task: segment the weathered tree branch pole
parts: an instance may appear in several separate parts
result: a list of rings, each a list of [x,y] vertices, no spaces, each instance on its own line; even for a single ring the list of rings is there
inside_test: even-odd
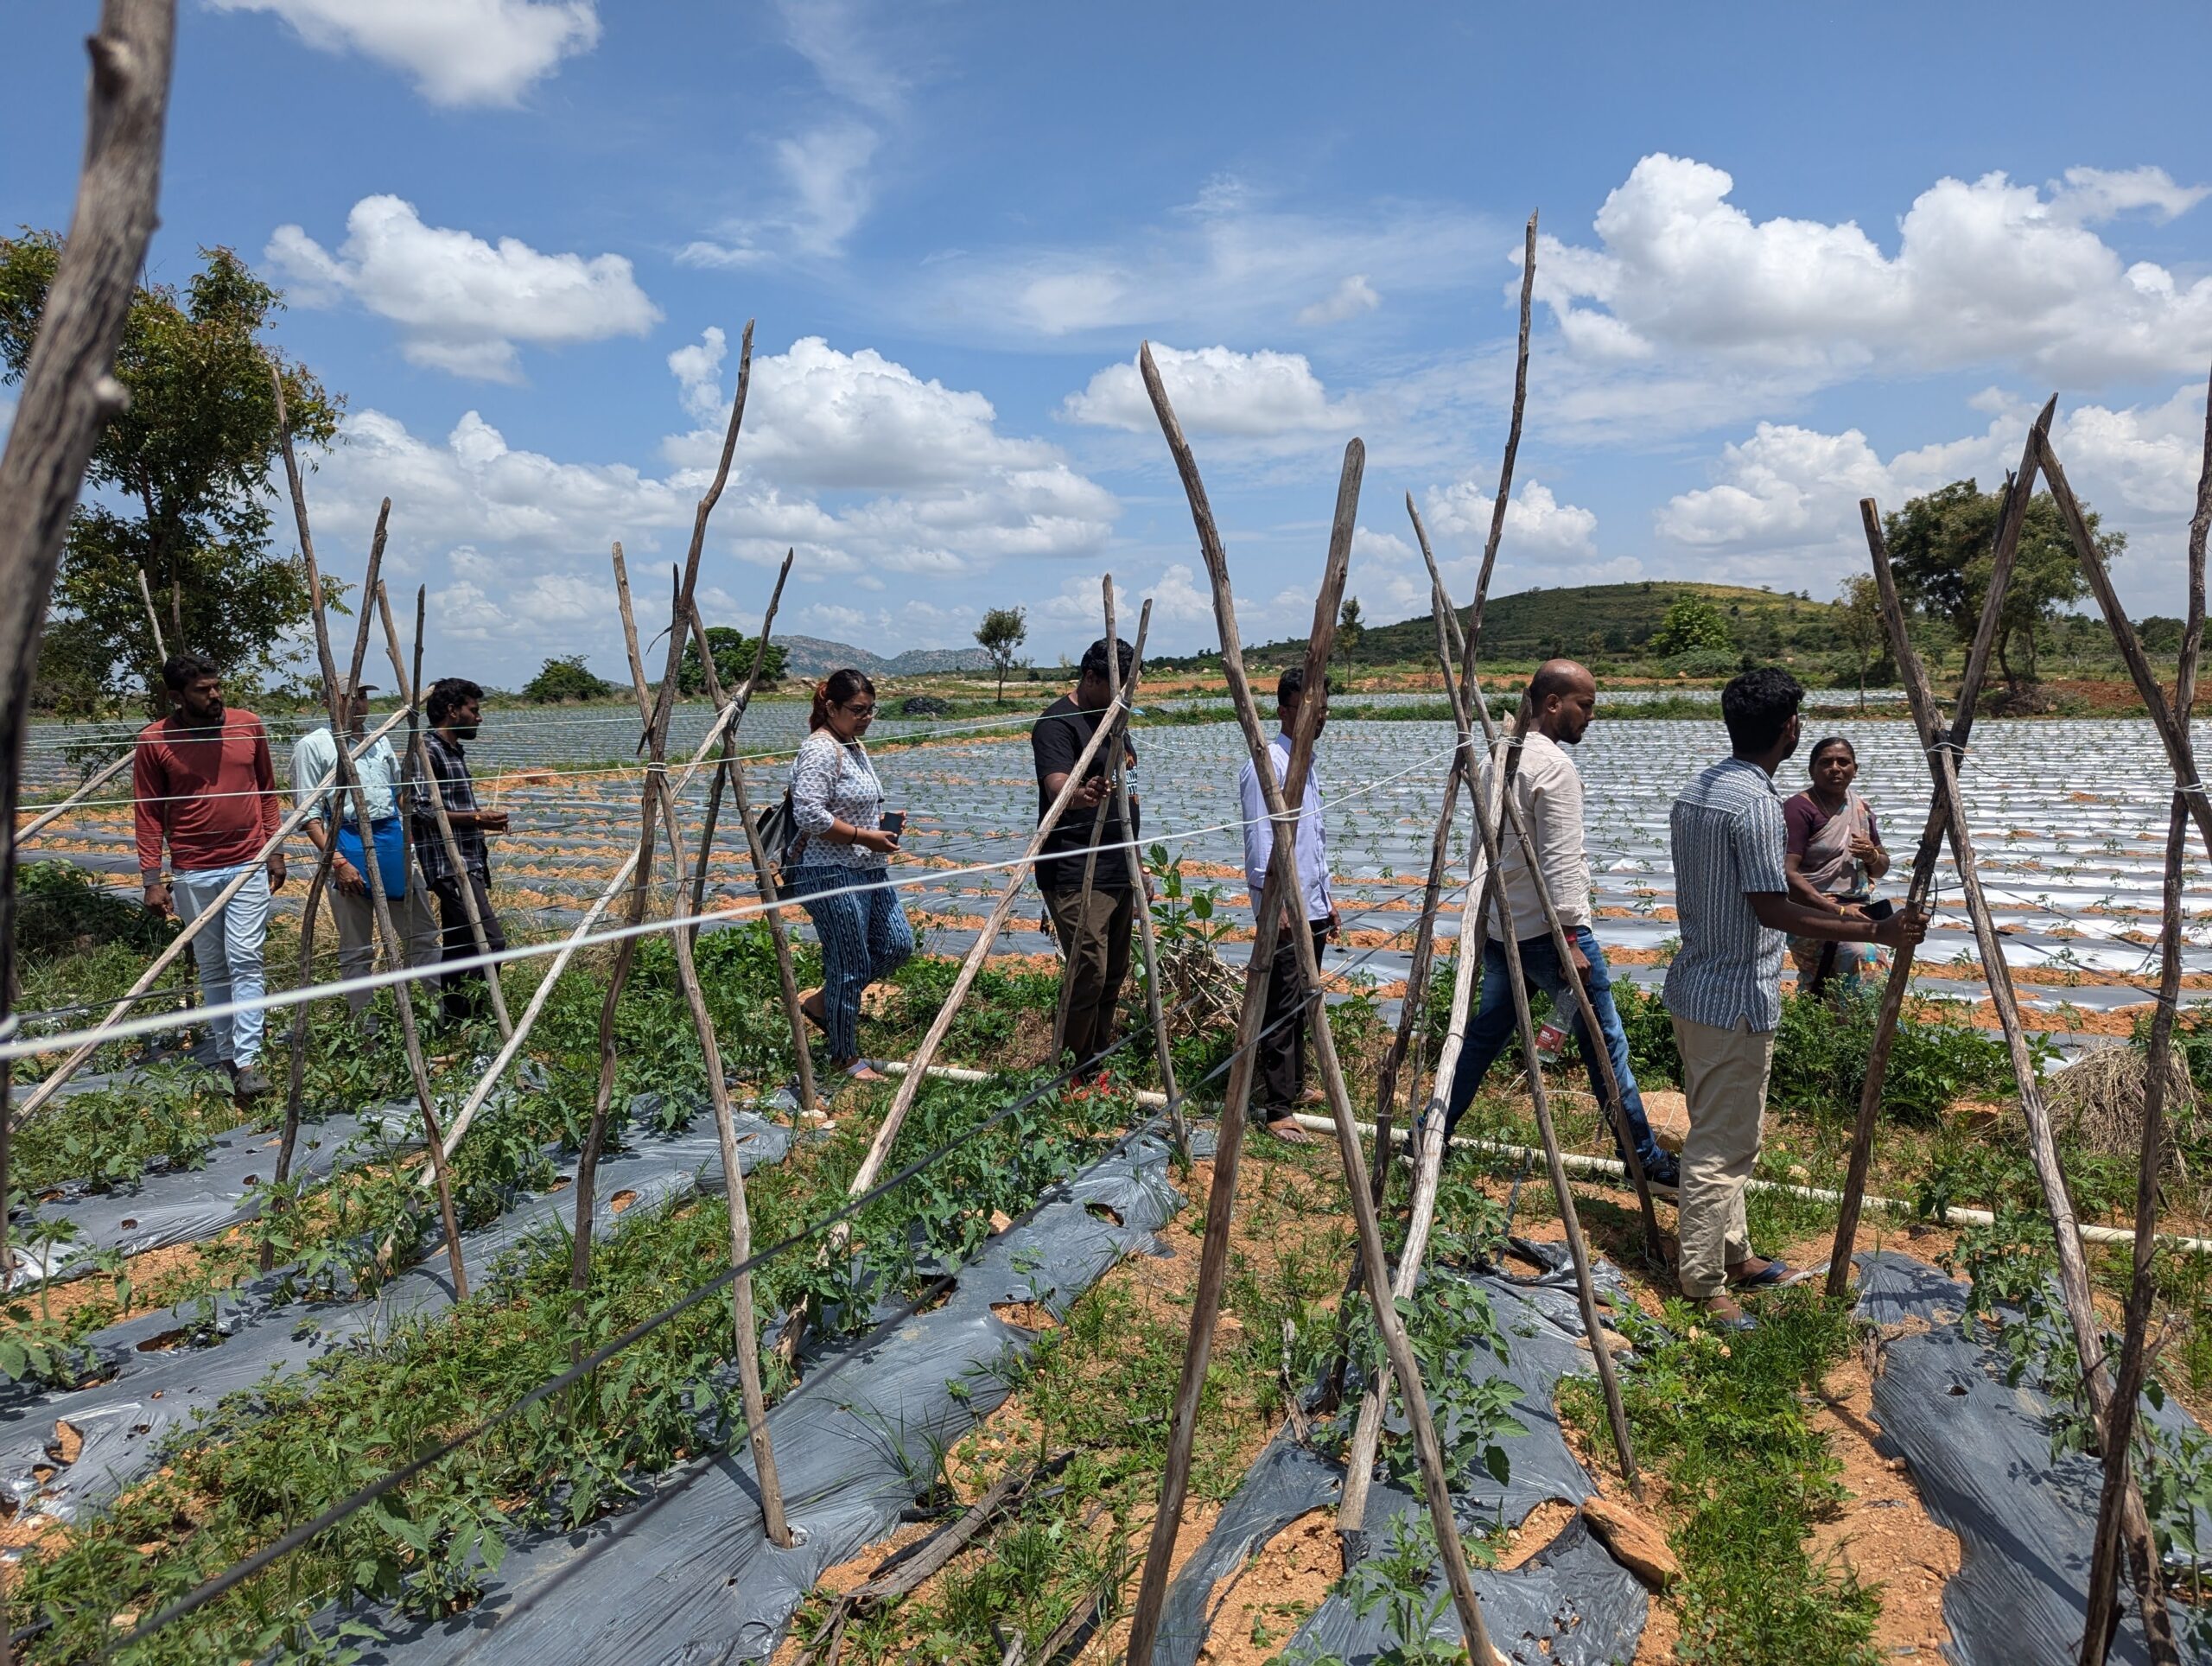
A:
[[[1541,876],[1533,837],[1509,779],[1513,756],[1510,751],[1492,769],[1492,803],[1480,792],[1471,795],[1489,876],[1484,888],[1497,909],[1503,952],[1533,1107],[1575,1275],[1578,1299],[1624,1480],[1633,1494],[1641,1497],[1641,1482],[1615,1369],[1597,1304],[1588,1254],[1550,1110],[1520,951],[1519,935],[1503,885],[1498,809],[1502,805],[1530,874]],[[1648,1242],[1657,1251],[1657,1229],[1638,1154],[1628,1132],[1624,1103],[1587,990],[1573,978],[1588,1044],[1599,1060],[1609,1105],[1600,1103],[1613,1128],[1640,1199]],[[1363,1527],[1364,1500],[1389,1383],[1380,1374],[1363,1397],[1348,1456],[1344,1501],[1339,1510],[1339,1531],[1348,1534]],[[1433,1217],[1435,1189],[1425,1153],[1414,1214],[1392,1289],[1394,1299],[1407,1299],[1416,1289]],[[1458,728],[1462,769],[1471,771],[1476,715],[1493,747],[1500,738],[1478,685],[1452,678],[1447,662],[1443,668]],[[1557,905],[1539,878],[1535,887],[1560,967],[1571,973],[1573,960]],[[1440,650],[1446,645],[1449,601],[1439,575],[1432,588]],[[1488,919],[1478,917],[1475,941],[1461,940],[1461,966],[1479,953]],[[1442,1110],[1431,1111],[1440,1169]],[[1450,1079],[1439,1070],[1440,1102],[1449,1093]]]
[[[2162,893],[2161,971],[2158,1001],[2146,1046],[2143,1117],[2130,1284],[2110,1422],[2104,1448],[2105,1468],[2093,1548],[2082,1659],[2084,1666],[2103,1666],[2117,1625],[2119,1572],[2125,1540],[2122,1527],[2130,1482],[2137,1403],[2149,1371],[2148,1325],[2156,1292],[2153,1268],[2167,1080],[2183,967],[2182,894],[2190,805],[2178,790],[2171,803]],[[2207,537],[2212,531],[2212,390],[2209,390],[2205,434],[2195,510],[2188,537],[2188,614],[2177,665],[2172,709],[2179,732],[2187,735],[2193,714],[2197,670],[2205,627]]]
[[[2181,792],[2202,836],[2209,855],[2212,853],[2212,791],[2200,773],[2188,727],[2171,706],[2112,583],[2109,570],[2046,434],[2039,432],[2036,442],[2038,461],[2076,551],[2078,561],[2154,726],[2164,745]]]
[[[670,934],[679,979],[702,1055],[722,1166],[733,1269],[741,1269],[751,1253],[750,1217],[730,1098],[715,1028],[696,972],[690,932],[678,929]],[[760,1342],[750,1274],[740,1270],[731,1287],[732,1314],[742,1399],[768,1539],[786,1548],[793,1541],[785,1520],[760,1375]],[[621,619],[640,719],[652,725],[656,715],[648,694],[629,589],[618,544],[613,558]],[[663,816],[671,833],[676,826],[676,804],[664,769],[648,768],[645,790],[658,794]],[[680,655],[690,597],[683,596],[671,617],[671,633],[675,652]],[[655,762],[661,749],[662,730],[655,729]]]
[[[600,1066],[594,1106],[575,1175],[575,1211],[570,1282],[580,1310],[589,1280],[596,1169],[604,1140],[616,1074],[614,1017],[640,941],[634,930],[643,922],[651,883],[656,817],[664,799],[656,788],[656,778],[664,776],[665,742],[687,632],[686,621],[711,513],[728,480],[747,399],[753,323],[749,319],[742,335],[736,390],[715,474],[696,508],[694,526],[671,616],[666,676],[645,718],[641,746],[646,755],[646,779],[641,792],[639,842],[632,859],[627,925],[631,929],[618,945],[601,1008],[598,1027]],[[666,797],[673,830],[673,794]],[[709,1059],[709,1069],[719,1065],[718,1056]]]
[[[719,797],[726,781],[744,837],[778,969],[780,997],[792,1040],[798,1103],[794,1116],[819,1109],[811,1058],[788,932],[784,923],[773,854],[766,850],[752,813],[733,731],[725,730],[709,801],[694,882],[692,912],[695,917],[704,913],[704,888]],[[756,686],[765,667],[769,628],[794,559],[788,550],[770,601],[747,691]],[[702,655],[710,697],[718,709],[722,703],[718,671],[715,668],[703,623],[695,602],[690,613],[694,637]]]
[[[2001,626],[2002,612],[2037,475],[2035,431],[2048,428],[2056,410],[2056,395],[2039,413],[2024,448],[2020,468],[2011,476],[1993,541],[1992,565],[1981,612],[1966,662],[1951,723],[1946,734],[1923,734],[1922,743],[1947,748],[1955,765],[1964,758],[1981,690]],[[1847,1290],[1887,1069],[1916,958],[1916,945],[1907,943],[1894,950],[1869,1054],[1825,1288],[1827,1297],[1840,1300]],[[1924,911],[1933,890],[1948,823],[1941,787],[1934,790],[1913,865],[1904,906],[1908,911]]]
[[[2020,1096],[2029,1153],[2053,1224],[2059,1286],[2101,1444],[2110,1424],[2112,1382],[2105,1355],[2102,1329],[2094,1307],[2079,1223],[2064,1180],[2055,1135],[2027,1041],[2008,964],[1983,891],[1953,757],[1943,745],[1929,747],[1929,763],[1941,797],[1965,901]],[[1934,697],[1906,626],[1905,613],[1891,572],[1876,503],[1866,498],[1859,506],[1886,627],[1918,731],[1928,735],[1940,732]],[[2139,1491],[2130,1484],[2124,1504],[2123,1528],[2140,1584],[2143,1615],[2154,1659],[2174,1659],[2171,1623],[2158,1581],[2158,1561]],[[2050,470],[2046,448],[2037,446],[2046,477]]]
[[[17,832],[30,699],[43,625],[68,527],[99,432],[129,402],[112,370],[137,281],[155,225],[174,43],[175,0],[104,0],[99,31],[86,43],[92,63],[86,147],[73,216],[0,461],[0,1035],[7,1032],[16,982],[17,843],[63,812],[67,801]],[[0,1200],[9,1196],[11,1064],[0,1064]],[[0,1281],[12,1266],[4,1209],[0,1207]],[[0,1666],[12,1652],[0,1637]]]
[[[467,868],[448,811],[430,766],[422,722],[424,713],[422,671],[426,616],[426,586],[417,586],[411,675],[402,661],[399,640],[385,588],[379,583],[375,597],[395,677],[409,712],[408,757],[414,780],[427,802],[450,871],[466,878]],[[489,956],[489,943],[473,884],[464,883],[456,887],[477,954]],[[499,967],[486,968],[486,986],[494,1016],[504,1041],[513,1034]]]
[[[1376,1326],[1401,1382],[1446,1581],[1471,1660],[1488,1666],[1494,1657],[1454,1516],[1440,1449],[1416,1359],[1389,1291],[1388,1267],[1345,1084],[1324,1007],[1314,1029],[1316,1051],[1337,1133],[1348,1197],[1352,1205]],[[1268,743],[1246,677],[1225,556],[1195,462],[1147,343],[1140,353],[1140,369],[1186,490],[1211,583],[1225,676],[1271,819],[1278,830],[1269,860],[1273,910],[1297,896],[1295,836],[1301,813],[1276,778]],[[1364,448],[1356,438],[1347,446],[1327,563],[1319,592],[1306,664],[1307,691],[1294,732],[1291,762],[1296,765],[1302,735],[1307,753],[1326,702],[1325,677],[1356,521]],[[1141,1590],[1137,1624],[1146,1626],[1144,1651],[1132,1629],[1131,1659],[1147,1661],[1180,1510],[1179,1482],[1187,1482],[1188,1446],[1184,1447],[1182,1476],[1167,1473]],[[1212,1316],[1195,1307],[1185,1373],[1195,1358],[1199,1368],[1190,1389],[1189,1423],[1195,1426],[1196,1389],[1202,1384]],[[1302,983],[1318,995],[1325,985],[1311,932],[1292,931]],[[1233,1199],[1217,1211],[1210,1199],[1208,1246],[1224,1254]],[[1224,1136],[1241,1107],[1224,1110]],[[1254,976],[1263,974],[1255,934]],[[1185,1421],[1179,1392],[1179,1434]],[[1302,806],[1305,781],[1294,782]],[[1223,1190],[1217,1161],[1216,1189]]]
[[[302,1004],[293,1015],[289,1041],[286,1104],[273,1183],[280,1188],[288,1180],[296,1151],[303,1103],[306,1047],[311,1007]],[[315,945],[321,904],[336,855],[335,817],[328,819],[328,836],[320,849],[302,912],[296,986],[304,989],[314,982]],[[373,532],[364,593],[375,591],[386,540],[391,500],[383,499]],[[348,691],[358,686],[365,654],[371,614],[365,607],[359,617],[346,686]],[[264,1237],[258,1255],[260,1271],[268,1272],[273,1264],[274,1242]],[[346,728],[333,728],[334,751],[346,744]],[[402,709],[410,709],[404,690],[401,693]]]
[[[0,464],[0,1034],[6,1033],[16,983],[17,806],[20,802],[29,703],[45,616],[68,526],[99,434],[129,397],[111,371],[139,272],[155,225],[174,43],[175,0],[104,0],[99,32],[87,41],[92,68],[85,155],[72,219]],[[9,1196],[10,1064],[0,1063],[0,1204]],[[0,1205],[0,1281],[12,1266],[3,1206]],[[3,1627],[0,1628],[0,1666],[14,1656]]]
[[[548,1001],[563,971],[607,908],[632,881],[641,862],[640,854],[634,850],[621,864],[550,961],[509,1040],[486,1069],[457,1113],[448,1133],[448,1151],[454,1149],[518,1053]],[[752,322],[748,321],[743,340],[738,390],[718,473],[695,518],[694,537],[687,564],[695,577],[708,515],[725,483],[748,387]],[[673,791],[680,798],[709,756],[741,720],[751,690],[750,684],[712,722]]]
[[[325,596],[288,416],[281,369],[273,361],[270,366],[278,437],[315,623],[317,653],[333,733],[336,789],[351,798],[363,849],[365,871],[376,929],[394,968],[405,966],[405,944],[396,928],[384,887],[365,789],[345,742],[351,690],[341,688],[330,642]],[[401,1033],[422,1118],[456,1302],[467,1299],[467,1285],[456,1217],[435,1105],[416,1019],[411,989],[403,984],[394,990]],[[354,664],[357,670],[365,641],[381,542],[372,549],[369,588],[365,595]],[[330,843],[335,845],[336,817],[331,817]],[[320,792],[308,802],[310,808],[322,803]]]

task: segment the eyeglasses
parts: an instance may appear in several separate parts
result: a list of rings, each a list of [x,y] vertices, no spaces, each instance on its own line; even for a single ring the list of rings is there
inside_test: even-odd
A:
[[[856,718],[871,718],[876,713],[877,706],[872,703],[864,705],[855,704],[849,704],[843,709]]]

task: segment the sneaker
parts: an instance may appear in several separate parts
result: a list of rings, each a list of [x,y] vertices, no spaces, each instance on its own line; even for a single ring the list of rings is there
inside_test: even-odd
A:
[[[272,1091],[270,1083],[257,1065],[247,1065],[238,1069],[234,1082],[234,1095],[238,1101],[243,1103],[267,1097]]]

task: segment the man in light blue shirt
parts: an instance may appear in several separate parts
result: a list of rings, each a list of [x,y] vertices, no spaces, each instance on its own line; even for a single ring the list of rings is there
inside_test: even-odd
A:
[[[1282,915],[1273,958],[1262,1037],[1257,1045],[1261,1107],[1269,1131],[1293,1143],[1306,1142],[1313,1138],[1292,1119],[1300,1105],[1320,1103],[1320,1093],[1305,1088],[1305,1046],[1313,992],[1303,981],[1294,932],[1310,932],[1318,964],[1324,944],[1339,930],[1327,860],[1323,785],[1316,761],[1307,770],[1294,844],[1299,895]],[[1248,888],[1255,912],[1260,903],[1274,848],[1274,830],[1254,762],[1247,760],[1239,779]],[[1292,734],[1304,696],[1302,665],[1284,670],[1277,684],[1280,730],[1268,753],[1276,782],[1281,784],[1287,771]],[[1325,723],[1325,716],[1313,725],[1317,741]]]
[[[1796,1276],[1785,1263],[1752,1253],[1743,1196],[1760,1148],[1768,1078],[1781,1012],[1780,978],[1786,934],[1897,947],[1919,943],[1925,936],[1925,916],[1897,914],[1877,921],[1856,908],[1840,915],[1797,902],[1789,896],[1784,865],[1785,822],[1771,774],[1798,747],[1802,688],[1786,671],[1769,666],[1740,674],[1723,690],[1722,709],[1733,755],[1697,775],[1673,804],[1670,832],[1681,946],[1669,969],[1663,991],[1681,1055],[1689,1126],[1681,1160],[1679,1280],[1684,1294],[1720,1326],[1748,1330],[1753,1324],[1727,1292],[1792,1282]]]
[[[327,894],[339,929],[339,976],[346,982],[368,975],[373,968],[376,942],[373,906],[369,889],[367,863],[351,794],[321,784],[334,778],[338,745],[327,724],[304,734],[292,750],[291,777],[297,804],[310,811],[303,830],[320,852],[335,838]],[[421,886],[413,883],[400,804],[402,791],[411,792],[388,740],[379,738],[354,761],[366,806],[379,877],[410,967],[437,963],[442,954],[442,938]],[[346,707],[348,745],[358,744],[365,722],[372,685],[361,684],[351,690]],[[346,1003],[357,1023],[366,1014],[372,991],[349,990]]]

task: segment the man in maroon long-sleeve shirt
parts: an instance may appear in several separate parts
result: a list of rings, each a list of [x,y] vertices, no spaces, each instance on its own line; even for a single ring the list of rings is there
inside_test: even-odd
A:
[[[147,907],[190,921],[213,906],[218,895],[244,872],[245,881],[193,943],[201,989],[210,1008],[235,1001],[258,1002],[265,991],[263,951],[272,893],[285,882],[282,849],[271,849],[264,866],[258,855],[281,823],[270,747],[261,721],[251,713],[225,709],[218,668],[203,656],[188,652],[173,656],[162,668],[172,714],[139,733],[134,762],[137,843]],[[270,1087],[258,1065],[264,1027],[262,1010],[253,1005],[237,1014],[209,1020],[219,1059],[231,1072],[241,1103],[267,1095]],[[167,843],[172,879],[162,881],[163,843]]]

